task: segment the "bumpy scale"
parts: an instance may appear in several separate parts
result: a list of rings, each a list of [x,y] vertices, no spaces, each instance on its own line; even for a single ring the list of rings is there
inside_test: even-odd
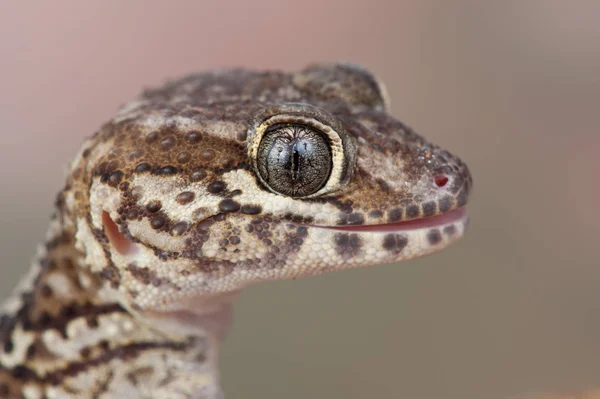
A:
[[[30,272],[4,304],[0,324],[0,398],[222,398],[218,382],[217,345],[227,329],[231,305],[240,289],[253,282],[314,275],[329,271],[412,259],[444,248],[462,236],[468,223],[464,208],[473,182],[465,163],[431,143],[388,114],[389,105],[383,85],[371,74],[358,66],[343,63],[311,66],[297,73],[258,72],[239,69],[219,70],[193,75],[147,91],[128,104],[85,143],[71,165],[64,189],[59,193],[47,238]]]

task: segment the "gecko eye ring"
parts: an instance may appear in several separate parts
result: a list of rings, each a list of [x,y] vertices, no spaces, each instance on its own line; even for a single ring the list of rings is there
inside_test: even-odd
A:
[[[315,193],[325,185],[331,174],[332,164],[331,147],[328,139],[325,135],[309,126],[289,123],[287,124],[277,124],[269,126],[265,132],[257,150],[257,160],[258,172],[264,184],[274,191],[290,197],[303,197]]]
[[[351,177],[355,156],[355,148],[349,136],[337,121],[317,108],[301,105],[292,105],[282,113],[260,118],[249,133],[250,138],[249,156],[259,180],[271,192],[294,198],[307,198],[316,197],[340,189]]]

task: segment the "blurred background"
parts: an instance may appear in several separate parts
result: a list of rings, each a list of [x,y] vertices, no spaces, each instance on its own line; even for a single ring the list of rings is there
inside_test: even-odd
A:
[[[245,290],[237,306],[235,327],[223,347],[223,385],[229,398],[414,398],[499,399],[530,392],[575,390],[600,385],[600,216],[600,135],[598,122],[600,94],[600,1],[525,0],[489,1],[358,0],[248,1],[110,1],[94,3],[75,1],[0,2],[0,189],[2,269],[0,295],[5,296],[28,267],[38,241],[43,238],[55,194],[61,185],[66,164],[83,140],[114,114],[117,108],[143,88],[186,73],[221,66],[296,70],[313,61],[348,60],[361,63],[381,77],[388,87],[394,115],[433,141],[461,157],[470,165],[476,184],[470,207],[472,224],[466,238],[446,251],[415,261],[325,275],[315,278],[258,285]]]

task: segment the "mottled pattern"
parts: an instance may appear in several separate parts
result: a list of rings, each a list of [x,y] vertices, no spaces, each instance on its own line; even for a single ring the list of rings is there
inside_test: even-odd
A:
[[[46,244],[32,270],[5,305],[0,325],[3,348],[0,354],[0,397],[29,398],[220,398],[215,345],[227,328],[231,303],[239,290],[252,282],[313,275],[334,270],[406,260],[442,249],[463,235],[467,221],[463,208],[473,184],[465,163],[434,145],[388,114],[389,101],[382,84],[368,72],[351,64],[314,65],[298,73],[258,72],[239,69],[213,71],[190,76],[146,92],[128,104],[84,144],[71,166],[65,187],[58,197],[57,210]],[[275,190],[258,171],[263,163],[257,153],[264,135],[281,126],[299,126],[318,139],[319,152],[331,158],[309,160],[320,183],[299,180],[312,190],[289,190],[293,197],[277,194],[286,189],[278,179]],[[330,164],[331,170],[324,174],[315,169]]]

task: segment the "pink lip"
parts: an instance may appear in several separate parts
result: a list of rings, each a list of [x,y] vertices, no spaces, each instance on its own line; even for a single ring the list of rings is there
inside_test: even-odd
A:
[[[380,232],[403,231],[434,227],[438,227],[464,220],[467,216],[466,208],[462,207],[439,215],[423,218],[406,221],[375,225],[343,226],[337,226],[327,227],[325,228],[337,230],[356,232]]]

